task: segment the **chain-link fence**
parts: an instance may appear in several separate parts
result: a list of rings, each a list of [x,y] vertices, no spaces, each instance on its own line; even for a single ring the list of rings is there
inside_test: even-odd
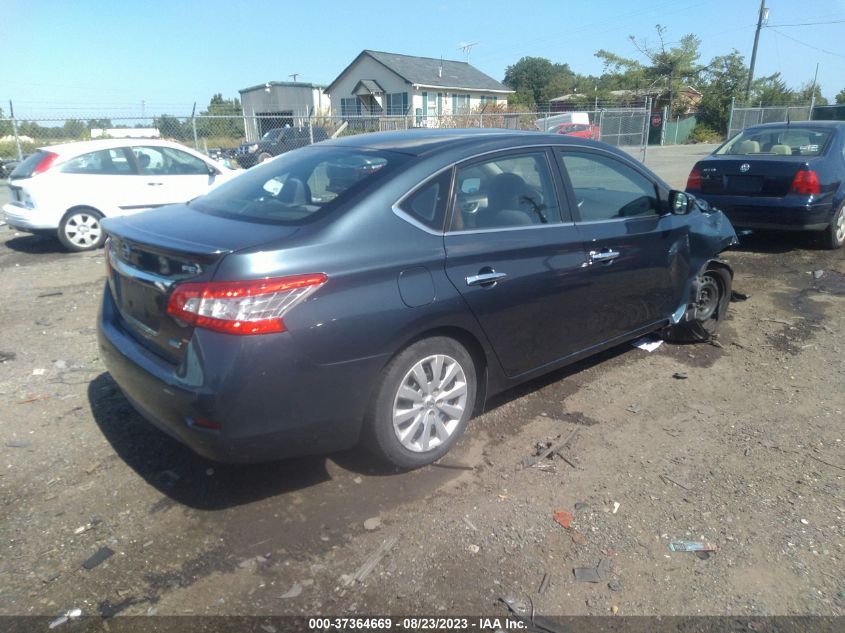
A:
[[[344,117],[315,114],[288,119],[270,116],[176,116],[172,115],[111,117],[101,114],[71,118],[0,118],[0,158],[16,158],[48,145],[100,138],[158,138],[176,141],[229,163],[233,167],[248,167],[281,153],[330,138],[380,131],[397,131],[418,128],[496,128],[518,130],[547,131],[600,140],[615,146],[625,147],[628,152],[644,160],[648,128],[648,107],[610,108],[572,113],[540,113],[510,112],[500,108],[455,115],[364,116]],[[259,132],[247,134],[247,130]]]
[[[727,138],[731,138],[746,128],[755,125],[766,123],[794,121],[806,121],[811,119],[811,105],[751,107],[733,105],[730,115]]]

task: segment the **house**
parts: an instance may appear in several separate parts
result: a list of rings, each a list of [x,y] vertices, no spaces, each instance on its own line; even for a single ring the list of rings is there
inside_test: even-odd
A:
[[[465,62],[364,50],[327,87],[333,115],[346,117],[381,117],[414,115],[417,125],[437,125],[438,116],[471,113],[486,104],[507,103],[507,96],[514,92],[498,81]]]
[[[300,127],[306,123],[310,115],[327,113],[331,105],[323,86],[302,82],[280,82],[272,81],[259,85],[239,90],[244,120],[245,133],[247,142],[253,142],[262,137],[269,130],[286,126]]]

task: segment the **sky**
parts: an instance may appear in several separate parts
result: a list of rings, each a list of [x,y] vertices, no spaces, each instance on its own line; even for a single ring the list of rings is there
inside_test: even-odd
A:
[[[576,73],[599,75],[604,69],[593,53],[602,48],[630,58],[639,55],[628,35],[657,44],[655,24],[665,25],[669,44],[692,32],[701,39],[701,64],[736,49],[750,60],[760,0],[548,0],[455,0],[395,1],[179,0],[0,0],[0,106],[7,115],[11,99],[18,118],[112,117],[162,114],[189,115],[194,102],[203,110],[214,93],[237,98],[238,90],[270,81],[290,81],[295,72],[299,81],[328,85],[363,49],[467,61],[501,82],[507,67],[525,56],[538,56],[569,65]],[[790,88],[811,82],[818,63],[818,82],[829,101],[845,86],[845,0],[766,0],[770,19],[760,35],[755,77],[780,72]],[[473,42],[467,57],[460,47]]]

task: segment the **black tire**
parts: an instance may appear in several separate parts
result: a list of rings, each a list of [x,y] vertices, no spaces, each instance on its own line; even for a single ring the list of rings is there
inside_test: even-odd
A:
[[[833,250],[841,248],[845,242],[845,203],[843,203],[834,215],[828,228],[822,232],[822,238],[823,246],[827,249]]]
[[[397,355],[385,368],[365,420],[364,439],[367,448],[385,462],[403,469],[414,469],[434,462],[446,454],[462,434],[473,412],[477,391],[476,369],[472,357],[460,343],[448,337],[432,337],[412,344]],[[414,375],[415,368],[423,372],[428,384],[422,386]],[[403,397],[403,394],[412,394],[415,398]],[[434,374],[435,370],[441,371],[439,377]],[[443,359],[439,365],[437,358]]]
[[[257,157],[257,163],[260,164],[273,157],[269,152],[261,152]]]
[[[58,239],[66,249],[75,252],[93,250],[101,247],[106,239],[106,235],[99,223],[104,216],[95,209],[88,207],[78,207],[68,211],[61,220],[58,231]]]
[[[732,279],[728,271],[718,268],[712,268],[707,270],[699,276],[694,284],[692,302],[682,321],[665,329],[663,333],[663,338],[668,341],[677,343],[702,342],[709,340],[717,331],[721,323],[725,319],[729,302],[730,303]]]

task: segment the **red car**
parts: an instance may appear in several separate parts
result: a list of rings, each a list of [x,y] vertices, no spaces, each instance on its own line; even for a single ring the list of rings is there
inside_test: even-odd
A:
[[[556,133],[595,140],[600,140],[600,129],[598,126],[591,124],[569,123],[564,123],[557,127],[555,131]]]

